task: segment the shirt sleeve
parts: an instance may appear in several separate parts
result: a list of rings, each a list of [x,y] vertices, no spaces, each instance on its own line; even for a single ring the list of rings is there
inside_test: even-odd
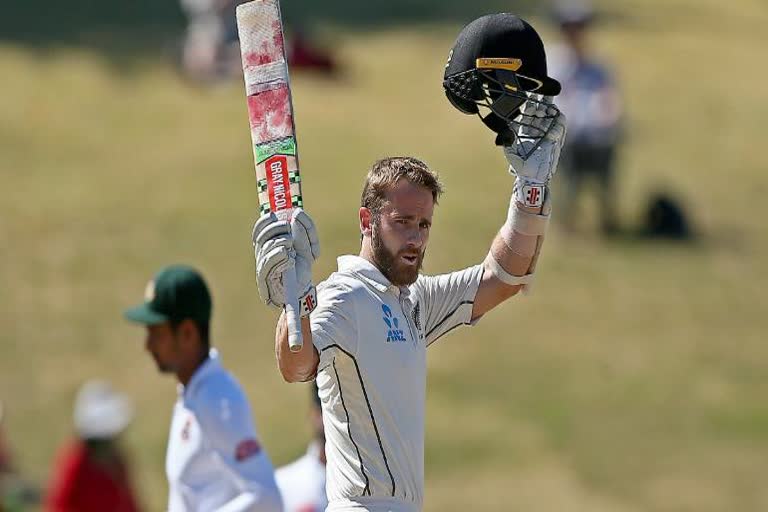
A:
[[[472,325],[472,314],[475,298],[484,272],[482,264],[459,271],[436,276],[420,276],[415,285],[420,306],[423,310],[424,329],[427,347],[448,332],[461,325]]]
[[[217,512],[278,512],[282,510],[282,502],[275,483],[272,464],[258,439],[247,400],[236,383],[232,383],[233,389],[220,385],[207,390],[199,403],[200,410],[195,412],[207,442],[219,457],[240,493],[227,503],[217,509]]]
[[[354,357],[358,351],[358,331],[354,300],[352,300],[353,289],[349,286],[342,283],[323,283],[318,288],[318,305],[311,315],[310,320],[313,343],[321,356],[326,349],[333,347],[339,348]]]

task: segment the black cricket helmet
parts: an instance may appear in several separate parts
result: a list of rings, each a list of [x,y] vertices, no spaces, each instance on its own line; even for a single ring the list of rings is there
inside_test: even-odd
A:
[[[465,114],[478,114],[486,125],[499,135],[496,141],[499,145],[510,143],[522,126],[528,134],[536,132],[536,138],[543,138],[551,127],[558,112],[554,106],[543,110],[550,113],[543,118],[536,118],[523,112],[536,109],[522,109],[526,102],[543,103],[545,98],[558,95],[562,88],[558,81],[548,76],[546,58],[543,42],[533,27],[522,19],[510,13],[499,13],[484,16],[473,21],[461,31],[449,56],[445,71],[443,86],[452,105]],[[484,117],[479,107],[485,107],[489,112]]]

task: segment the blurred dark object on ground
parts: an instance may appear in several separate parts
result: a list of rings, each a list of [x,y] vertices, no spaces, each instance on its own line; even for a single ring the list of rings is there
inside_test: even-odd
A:
[[[288,34],[286,42],[286,51],[289,65],[292,70],[309,70],[331,75],[336,74],[339,68],[336,60],[330,51],[313,43],[306,30],[301,27]]]
[[[6,439],[3,431],[4,410],[2,402],[0,402],[0,512],[21,512],[34,505],[38,504],[40,499],[39,491],[32,485],[21,478],[14,467],[13,456]]]
[[[668,193],[658,191],[649,198],[644,215],[644,223],[641,230],[641,235],[647,238],[660,238],[676,240],[690,240],[694,237],[690,220],[681,202]]]
[[[128,461],[118,441],[120,434],[126,429],[133,417],[132,408],[126,397],[114,391],[108,383],[101,381],[89,381],[82,386],[76,399],[74,419],[76,437],[64,447],[52,472],[52,477],[45,509],[49,512],[140,512],[131,480]]]
[[[549,53],[551,75],[562,82],[563,90],[556,102],[567,117],[568,131],[561,156],[560,175],[562,196],[558,199],[561,213],[558,217],[566,230],[572,230],[579,218],[578,207],[579,198],[588,182],[596,184],[601,230],[606,236],[618,233],[619,225],[617,217],[616,198],[615,157],[622,134],[623,104],[610,67],[595,57],[588,45],[588,34],[596,15],[587,1],[575,0],[554,2],[552,13],[553,19],[559,28],[564,44],[554,46]]]

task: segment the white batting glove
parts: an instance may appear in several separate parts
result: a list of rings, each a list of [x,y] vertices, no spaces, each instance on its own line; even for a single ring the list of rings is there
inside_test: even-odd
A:
[[[282,279],[283,273],[292,267],[296,269],[297,284],[300,296],[301,316],[307,316],[316,306],[316,291],[312,283],[311,268],[314,261],[319,257],[320,247],[318,236],[314,223],[307,213],[298,207],[294,211],[290,222],[280,221],[274,213],[264,215],[254,225],[252,236],[256,261],[257,280],[260,296],[269,305],[282,308],[285,304],[285,294]]]
[[[565,139],[566,131],[566,120],[564,114],[558,112],[548,101],[543,103],[527,101],[520,110],[527,119],[533,119],[532,124],[537,128],[544,130],[547,123],[552,122],[553,126],[541,141],[533,136],[537,130],[524,126],[519,126],[514,142],[503,147],[505,156],[510,165],[510,172],[516,176],[514,191],[514,200],[527,207],[542,207],[547,187],[556,172],[561,150]],[[551,122],[551,116],[556,114],[558,116]],[[550,118],[543,118],[547,114]]]

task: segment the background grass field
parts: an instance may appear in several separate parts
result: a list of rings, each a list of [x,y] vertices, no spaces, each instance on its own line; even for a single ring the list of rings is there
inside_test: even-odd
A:
[[[648,194],[662,185],[683,197],[701,236],[697,244],[652,243],[626,237],[606,242],[593,234],[594,219],[589,208],[580,234],[567,236],[555,230],[546,243],[534,297],[516,299],[487,316],[475,329],[459,331],[430,349],[427,434],[427,511],[485,510],[714,512],[768,510],[768,362],[766,296],[768,157],[764,151],[768,102],[764,66],[768,7],[763,0],[629,0],[605,5],[610,15],[594,36],[595,47],[617,66],[628,104],[631,130],[622,154],[620,200],[623,224],[636,226]],[[215,296],[214,342],[251,397],[263,441],[278,465],[302,453],[310,431],[303,423],[308,400],[306,386],[283,384],[275,368],[272,344],[274,317],[257,296],[249,236],[258,209],[241,82],[205,91],[182,82],[161,51],[148,51],[147,42],[173,35],[178,20],[165,3],[164,35],[132,46],[124,39],[108,41],[99,22],[46,39],[7,29],[0,50],[3,84],[0,99],[0,394],[9,411],[7,430],[25,474],[44,482],[58,445],[71,434],[71,402],[84,378],[105,376],[134,397],[138,415],[125,440],[133,452],[139,486],[149,510],[163,510],[166,494],[163,459],[175,385],[158,374],[143,350],[143,331],[121,320],[122,309],[140,300],[145,283],[158,267],[177,260],[197,265],[209,279]],[[426,270],[437,273],[480,261],[505,214],[511,183],[500,154],[478,120],[459,115],[444,99],[440,86],[443,62],[462,16],[475,14],[458,8],[435,24],[384,24],[373,32],[351,29],[354,19],[334,18],[331,31],[349,73],[341,80],[295,75],[295,97],[308,209],[318,222],[324,253],[315,270],[318,281],[335,267],[335,255],[358,251],[356,212],[363,175],[373,159],[392,154],[415,154],[441,172],[448,191],[438,210]],[[113,50],[118,47],[131,58],[128,68]],[[490,2],[472,9],[491,10],[501,4]]]

